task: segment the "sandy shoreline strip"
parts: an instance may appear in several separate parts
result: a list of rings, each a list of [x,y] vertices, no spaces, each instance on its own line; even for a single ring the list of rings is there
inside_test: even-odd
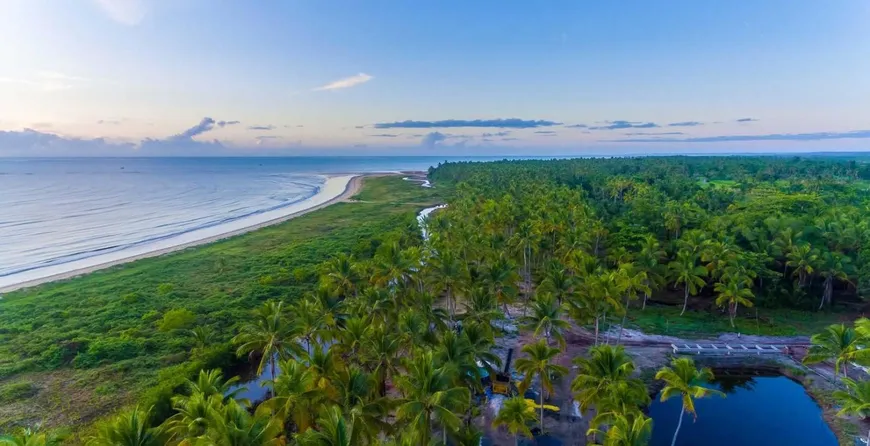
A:
[[[208,244],[286,221],[341,201],[346,201],[360,191],[364,177],[374,175],[364,174],[349,174],[329,176],[320,191],[313,196],[282,209],[266,212],[257,217],[269,219],[234,229],[229,228],[233,223],[244,224],[247,217],[228,224],[191,232],[156,243],[148,244],[135,248],[142,252],[132,253],[133,249],[120,251],[106,256],[118,257],[107,261],[76,268],[76,264],[98,261],[101,256],[90,258],[16,274],[0,279],[0,293],[5,293],[50,282],[68,279],[110,267],[146,258],[154,257],[200,245]],[[214,232],[222,229],[226,231],[197,238],[197,233],[202,233],[210,229]],[[15,278],[27,275],[35,277],[15,282]],[[291,212],[272,218],[268,218],[270,213]],[[53,274],[52,270],[63,270]],[[158,247],[166,244],[170,246]]]

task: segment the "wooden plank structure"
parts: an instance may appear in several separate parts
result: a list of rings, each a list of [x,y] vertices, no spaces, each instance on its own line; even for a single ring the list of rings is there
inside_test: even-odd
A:
[[[758,355],[781,354],[786,354],[788,351],[787,347],[775,345],[745,345],[741,344],[737,345],[723,344],[671,344],[674,354],[707,355],[740,355],[753,354]]]

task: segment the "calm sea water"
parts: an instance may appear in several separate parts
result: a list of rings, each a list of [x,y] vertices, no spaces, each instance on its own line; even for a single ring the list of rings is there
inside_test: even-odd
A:
[[[326,179],[322,174],[406,170],[423,170],[445,159],[429,157],[297,157],[293,158],[228,158],[0,159],[0,278],[111,252],[137,247],[199,229],[219,225],[252,215],[284,207],[314,195]]]
[[[728,378],[717,380],[714,386],[728,394],[725,398],[713,397],[696,400],[697,421],[690,415],[685,416],[678,437],[676,446],[786,445],[793,446],[836,446],[838,442],[834,434],[824,421],[820,407],[814,402],[801,385],[785,377],[753,377],[749,378]],[[650,408],[650,415],[654,421],[653,435],[650,446],[670,446],[679,416],[681,403],[679,398],[673,398],[663,403],[655,399]]]

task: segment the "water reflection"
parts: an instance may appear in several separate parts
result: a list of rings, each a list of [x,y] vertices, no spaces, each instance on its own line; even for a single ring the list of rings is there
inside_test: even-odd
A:
[[[696,400],[697,419],[693,422],[691,415],[686,414],[675,445],[691,446],[776,445],[805,446],[836,446],[838,442],[834,434],[823,420],[821,408],[814,402],[801,385],[785,377],[733,375],[718,377],[712,386],[728,394],[725,398],[713,397]],[[680,412],[680,398],[673,398],[663,403],[655,399],[650,408],[650,415],[655,421],[651,446],[667,446],[671,443]]]

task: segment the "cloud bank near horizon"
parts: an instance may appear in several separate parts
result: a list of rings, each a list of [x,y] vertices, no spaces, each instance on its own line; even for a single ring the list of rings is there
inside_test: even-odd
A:
[[[561,123],[547,120],[525,120],[517,118],[506,118],[508,119],[472,120],[467,120],[453,119],[434,121],[414,121],[410,120],[394,122],[379,123],[375,123],[374,127],[380,129],[405,128],[495,128],[504,128],[523,129],[554,126],[562,125]]]

